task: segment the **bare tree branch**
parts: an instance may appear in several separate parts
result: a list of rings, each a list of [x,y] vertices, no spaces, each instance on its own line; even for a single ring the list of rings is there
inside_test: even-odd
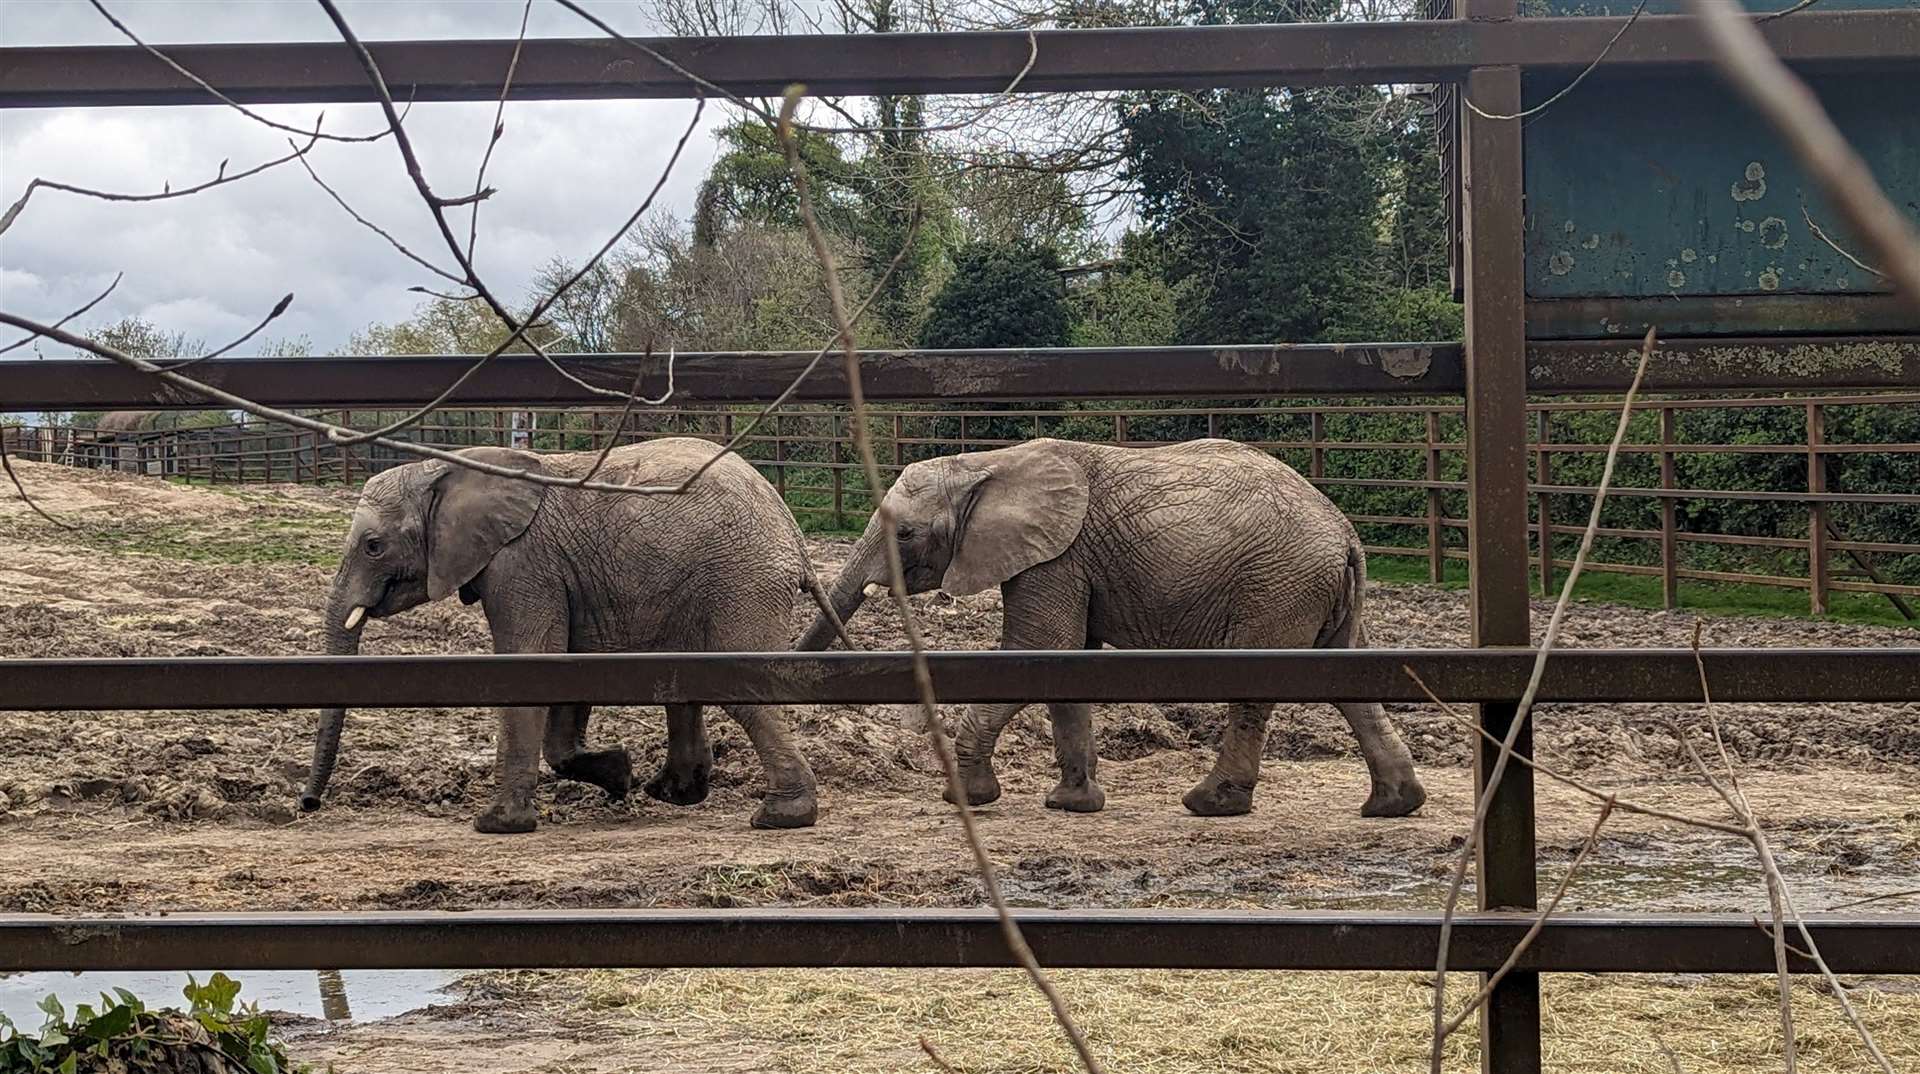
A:
[[[1444,995],[1452,929],[1468,867],[1483,834],[1485,821],[1514,750],[1517,738],[1530,719],[1532,706],[1576,586],[1600,526],[1601,514],[1632,415],[1633,404],[1650,361],[1655,342],[1655,330],[1650,328],[1645,336],[1636,372],[1624,398],[1617,427],[1605,458],[1602,474],[1594,495],[1590,517],[1571,568],[1543,636],[1531,674],[1479,799],[1446,895],[1440,931],[1434,991],[1433,1038],[1430,1060],[1431,1074],[1443,1074],[1443,1050],[1446,1034]]]
[[[14,469],[6,447],[6,427],[0,425],[0,465],[13,485],[20,499],[36,514],[48,522],[62,529],[77,532],[79,528],[55,517],[42,508],[30,495]]]
[[[1071,1042],[1088,1074],[1105,1074],[1075,1021],[1065,1002],[1039,964],[1002,894],[996,868],[977,831],[964,791],[956,757],[938,717],[938,708],[917,617],[911,602],[896,541],[882,540],[888,566],[890,591],[906,629],[920,702],[934,747],[940,759],[963,832],[1009,948],[1050,1005],[1055,1018]],[[876,498],[875,511],[883,532],[891,532],[892,516],[881,494],[881,478],[866,423],[866,408],[857,347],[832,253],[812,209],[806,171],[790,121],[805,89],[796,85],[788,89],[780,116],[779,132],[794,181],[801,219],[824,273],[831,308],[837,328],[848,384],[854,439],[868,486]]]
[[[491,193],[485,186],[485,176],[493,154],[504,133],[504,111],[524,44],[533,0],[525,0],[515,44],[503,82],[487,146],[477,170],[473,196],[473,208],[470,215],[466,257],[471,262],[477,240],[477,227],[481,204],[484,199],[483,192]]]
[[[1730,0],[1687,0],[1687,8],[1696,16],[1723,75],[1773,127],[1846,220],[1853,233],[1865,244],[1872,261],[1884,267],[1884,274],[1916,307],[1920,307],[1920,233],[1887,198],[1870,170],[1834,124],[1811,89],[1778,58],[1743,11]]]
[[[161,193],[131,194],[104,191],[38,178],[31,180],[22,196],[0,217],[0,233],[6,232],[24,209],[36,189],[44,188],[112,202],[143,203],[190,196],[213,188],[242,180],[303,157],[312,150],[320,136],[319,119],[305,146],[294,146],[289,154],[230,175],[225,172],[227,161],[222,161],[215,178],[196,185],[175,190],[168,185]]]
[[[123,271],[117,274],[106,288],[98,295],[54,324],[55,328],[62,327],[91,310],[107,297],[116,289],[124,275]],[[12,343],[0,348],[0,355],[9,352],[40,338],[37,334],[28,334]]]
[[[163,367],[169,371],[175,371],[193,366],[210,359],[217,358],[235,349],[252,338],[285,312],[289,308],[294,297],[293,293],[287,293],[272,309],[266,316],[250,330],[225,346],[201,356],[180,361]]]

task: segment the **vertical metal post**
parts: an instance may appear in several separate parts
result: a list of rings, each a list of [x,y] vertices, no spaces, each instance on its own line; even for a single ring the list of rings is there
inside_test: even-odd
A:
[[[1829,609],[1828,508],[1826,504],[1810,500],[1808,510],[1808,564],[1810,587],[1810,612],[1814,615],[1826,615]],[[1808,491],[1812,494],[1824,494],[1827,490],[1823,448],[1824,442],[1824,409],[1820,402],[1809,402],[1806,406],[1807,471]]]
[[[1426,491],[1426,520],[1428,547],[1428,561],[1430,582],[1437,584],[1444,580],[1444,545],[1442,525],[1443,517],[1441,491],[1431,485],[1440,479],[1440,460],[1438,444],[1439,413],[1435,410],[1428,410],[1425,415],[1425,439],[1426,447],[1425,468],[1426,480],[1431,484]]]
[[[892,459],[893,465],[897,470],[903,466],[903,419],[901,413],[894,413],[891,420],[892,444]],[[878,490],[873,490],[875,506],[878,502]]]
[[[1537,538],[1540,590],[1543,596],[1553,594],[1554,568],[1554,546],[1552,528],[1551,495],[1543,492],[1538,494],[1536,504],[1538,519]],[[1551,412],[1544,408],[1536,412],[1536,432],[1535,467],[1536,483],[1543,486],[1551,484],[1551,452],[1545,449],[1551,442]]]
[[[786,443],[783,433],[784,420],[781,414],[777,411],[772,415],[775,452],[775,479],[776,487],[784,501],[787,493]]]
[[[1490,120],[1466,110],[1462,156],[1470,560],[1472,637],[1476,646],[1526,645],[1530,641],[1527,564],[1527,431],[1521,127],[1517,120]],[[1478,847],[1477,893],[1481,908],[1535,906],[1537,898],[1533,789],[1530,769],[1512,762],[1495,790]],[[1482,1069],[1489,1074],[1537,1074],[1541,1069],[1539,974],[1515,972],[1504,978],[1481,1009]],[[1465,97],[1486,113],[1511,116],[1522,109],[1520,73],[1516,67],[1472,69],[1463,88]],[[1510,20],[1517,16],[1517,0],[1461,0],[1461,14],[1469,19]],[[1505,737],[1517,711],[1512,704],[1480,705],[1479,722],[1495,738]],[[1498,751],[1483,741],[1476,753],[1476,788],[1483,788]],[[1531,729],[1522,728],[1515,745],[1522,755],[1532,754]]]
[[[1663,606],[1670,610],[1678,607],[1677,503],[1672,497],[1666,497],[1661,500],[1661,554]],[[1675,442],[1675,411],[1671,406],[1660,409],[1660,472],[1661,488],[1669,490],[1676,488],[1676,474],[1675,457],[1672,448]]]

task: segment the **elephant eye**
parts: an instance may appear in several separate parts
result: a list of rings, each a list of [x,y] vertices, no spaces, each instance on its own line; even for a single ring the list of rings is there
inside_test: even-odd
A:
[[[912,525],[908,523],[901,523],[896,526],[896,536],[898,540],[905,541],[911,540],[914,536],[916,531]]]
[[[364,548],[367,555],[374,558],[380,557],[384,550],[384,544],[377,535],[368,535],[364,542]]]

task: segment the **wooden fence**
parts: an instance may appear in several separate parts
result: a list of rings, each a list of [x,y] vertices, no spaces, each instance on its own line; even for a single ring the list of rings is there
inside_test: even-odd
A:
[[[1827,435],[1829,413],[1840,408],[1912,408],[1920,395],[1858,395],[1806,398],[1649,400],[1623,455],[1622,485],[1609,496],[1615,505],[1644,501],[1658,517],[1651,525],[1602,527],[1609,557],[1591,570],[1660,578],[1665,606],[1678,607],[1681,581],[1746,583],[1806,590],[1813,614],[1826,613],[1833,592],[1881,594],[1910,620],[1920,591],[1920,542],[1920,493],[1846,490],[1849,463],[1920,455],[1920,442],[1839,442]],[[1424,560],[1430,580],[1442,581],[1448,560],[1466,560],[1463,409],[1457,403],[1113,408],[897,409],[874,412],[872,432],[889,473],[921,458],[998,447],[1042,436],[1142,447],[1206,436],[1234,438],[1287,459],[1340,503],[1367,536],[1371,554]],[[228,425],[111,435],[64,427],[13,429],[9,442],[21,456],[85,467],[113,468],[197,482],[354,483],[410,457],[381,447],[342,451],[311,434],[252,421]],[[617,412],[592,410],[465,410],[440,413],[403,434],[420,442],[448,446],[510,445],[539,451],[598,450],[617,437],[622,443],[682,434],[727,442],[752,422],[752,410],[674,408],[633,415],[616,430]],[[872,504],[852,453],[847,415],[839,409],[810,406],[785,409],[746,434],[739,449],[776,484],[796,513],[837,529],[861,526]],[[1543,593],[1566,565],[1594,490],[1561,476],[1604,453],[1603,427],[1582,415],[1611,416],[1618,404],[1596,401],[1533,403],[1531,553]],[[1684,460],[1714,455],[1804,457],[1804,483],[1785,488],[1696,487],[1680,481]],[[1758,409],[1793,411],[1804,434],[1798,442],[1698,442],[1685,435],[1689,415]],[[1770,504],[1805,521],[1796,534],[1717,532],[1685,528],[1686,507],[1708,501]],[[1904,527],[1899,540],[1852,540],[1845,511],[1867,506],[1893,510]],[[1766,570],[1732,570],[1689,564],[1689,552],[1706,547],[1763,551]],[[398,417],[397,413],[362,411],[329,415],[362,428]],[[1402,502],[1399,510],[1378,509],[1382,498]],[[1369,422],[1393,434],[1367,436]],[[1634,458],[1654,463],[1635,473]]]

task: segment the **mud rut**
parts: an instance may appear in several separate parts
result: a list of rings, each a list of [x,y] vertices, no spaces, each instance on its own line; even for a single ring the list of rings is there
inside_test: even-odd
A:
[[[313,712],[0,714],[0,911],[794,905],[974,905],[980,900],[926,747],[887,707],[795,706],[792,717],[821,783],[821,822],[810,831],[758,834],[745,826],[761,781],[743,735],[713,709],[714,793],[704,805],[680,809],[642,798],[611,804],[593,787],[544,778],[541,830],[529,836],[484,839],[466,827],[491,787],[492,715],[484,710],[357,710],[350,715],[339,771],[323,812],[297,818],[290,807],[305,769]],[[1330,705],[1279,707],[1253,815],[1203,821],[1181,811],[1178,796],[1206,770],[1219,735],[1220,706],[1131,704],[1096,709],[1105,812],[1067,817],[1040,806],[1055,777],[1040,705],[1014,722],[1000,748],[1005,797],[980,815],[1012,896],[1031,906],[1432,906],[1471,799],[1466,735],[1427,706],[1389,706],[1433,793],[1418,818],[1362,821],[1365,773],[1346,727]],[[81,536],[58,531],[4,501],[0,524],[12,536],[0,565],[0,656],[289,654],[319,652],[319,606],[351,496],[306,488],[229,493],[26,464],[21,470],[46,507],[88,528]],[[1726,733],[1809,910],[1920,885],[1920,706],[1725,706]],[[1761,910],[1757,876],[1729,843],[1626,818],[1615,824],[1569,904],[1610,909]],[[1545,706],[1538,715],[1538,748],[1551,762],[1643,799],[1710,810],[1709,797],[1682,773],[1655,706]],[[1466,643],[1465,595],[1425,587],[1373,587],[1367,627],[1379,646],[1439,647]],[[445,601],[368,627],[366,653],[486,652],[479,612]],[[1720,618],[1707,622],[1707,645],[1910,645],[1913,632],[1794,621]],[[1695,617],[1583,604],[1569,616],[1563,646],[1685,645]],[[997,594],[918,597],[933,648],[992,648],[1000,626]],[[626,745],[642,774],[660,763],[665,735],[658,710],[616,708],[596,712],[593,740]],[[1569,857],[1593,816],[1586,802],[1542,785],[1541,843],[1549,871]],[[874,600],[852,626],[863,647],[905,647],[892,610]],[[846,554],[847,541],[814,540],[815,563],[829,577]],[[803,597],[794,609],[796,635],[810,615]],[[1885,907],[1920,909],[1911,896]]]

